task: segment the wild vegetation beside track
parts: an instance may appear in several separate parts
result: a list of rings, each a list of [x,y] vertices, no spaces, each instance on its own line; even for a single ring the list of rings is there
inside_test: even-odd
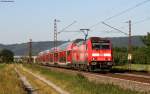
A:
[[[22,67],[21,68],[19,63],[18,65],[15,65],[22,75],[24,75],[33,88],[36,90],[37,94],[58,94],[56,91],[46,84],[37,78],[36,78],[32,75],[25,71],[24,71]]]
[[[128,48],[124,47],[120,48],[116,47],[113,48],[113,53],[114,61],[116,66],[113,67],[113,69],[122,70],[126,70],[128,71],[129,69],[134,71],[137,71],[150,72],[150,57],[149,59],[150,55],[150,33],[148,33],[147,36],[141,37],[141,39],[145,45],[146,46],[140,47],[133,47],[132,45],[132,52],[131,50],[132,58],[132,59],[130,63],[131,63],[131,67],[129,68],[129,63],[127,57],[128,59]]]
[[[82,75],[81,74],[73,75],[62,72],[55,71],[48,69],[45,68],[38,65],[29,65],[31,64],[27,65],[28,64],[24,65],[25,67],[30,69],[31,70],[35,72],[37,72],[44,76],[48,79],[54,82],[55,84],[68,91],[72,94],[148,94],[146,93],[141,93],[129,90],[125,90],[111,84],[100,84],[93,81],[92,82],[90,81]]]
[[[1,69],[5,67],[5,64],[0,64],[0,69]]]
[[[16,72],[14,70],[14,66],[11,64],[0,64],[0,94],[26,94],[26,92],[25,92],[21,83],[17,76]]]
[[[149,59],[150,55],[150,33],[148,33],[147,36],[141,37],[141,39],[145,45],[146,46],[140,47],[133,47],[132,45],[132,52],[131,50],[132,58],[131,63],[134,64],[148,65],[149,67],[150,63],[150,57]],[[128,49],[127,47],[117,48],[119,47],[114,47],[113,49],[113,53],[114,61],[116,65],[123,65],[128,64],[128,58],[127,60],[128,54]]]
[[[113,70],[116,70],[114,69],[119,70],[125,70],[123,71],[129,70],[129,65],[130,67],[131,72],[132,71],[143,72],[149,72],[150,74],[150,65],[144,64],[134,64],[128,65],[130,64],[124,64],[126,65],[117,66],[113,66]]]

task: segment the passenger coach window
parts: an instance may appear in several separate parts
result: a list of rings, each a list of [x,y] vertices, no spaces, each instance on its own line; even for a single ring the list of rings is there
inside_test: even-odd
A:
[[[88,45],[86,43],[86,51],[88,49]]]
[[[67,51],[67,56],[71,55],[70,54],[70,51]]]

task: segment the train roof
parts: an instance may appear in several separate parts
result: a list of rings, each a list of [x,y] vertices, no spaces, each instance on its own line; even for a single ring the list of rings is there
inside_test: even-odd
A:
[[[56,48],[56,51],[62,51],[67,50],[71,50],[73,44],[76,44],[80,42],[84,41],[84,39],[77,39],[69,42],[65,42],[67,43],[62,44]],[[54,52],[54,46],[53,48],[39,52],[38,56],[39,55],[43,55],[42,54],[50,52]]]
[[[97,39],[106,40],[110,40],[108,38],[96,37],[91,37],[87,39]]]
[[[99,42],[97,41],[101,42],[105,42],[103,43],[108,42],[109,42],[111,41],[107,38],[95,37],[90,37],[89,40],[91,40],[93,42]]]
[[[44,53],[49,53],[51,51],[49,50],[46,50],[39,52],[39,55],[46,54]]]
[[[63,44],[59,46],[58,45],[59,50],[66,50],[67,47],[68,49],[68,46],[72,44],[72,42],[68,42]]]
[[[58,46],[57,48],[54,47],[50,49],[50,52],[54,52],[54,49],[56,49],[56,51],[60,51],[59,50]]]
[[[59,46],[58,47],[60,51],[65,50],[71,50],[72,49],[72,45],[78,43],[82,41],[84,41],[84,39],[76,39],[76,40],[69,42],[67,42]]]
[[[84,41],[84,39],[77,39],[71,42],[76,43],[78,43],[82,41]]]

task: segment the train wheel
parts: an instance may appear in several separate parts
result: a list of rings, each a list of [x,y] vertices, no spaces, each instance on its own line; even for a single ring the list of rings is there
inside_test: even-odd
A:
[[[91,66],[87,66],[86,64],[87,68],[86,66],[86,71],[90,72],[93,71],[93,67]]]
[[[83,71],[84,71],[85,67],[84,69],[85,65],[84,64],[80,64],[80,70]]]
[[[85,67],[85,71],[87,71],[88,73],[89,69],[87,65]]]
[[[89,66],[89,71],[90,73],[93,69],[92,66]]]
[[[73,69],[76,69],[76,65],[74,63],[72,66]]]

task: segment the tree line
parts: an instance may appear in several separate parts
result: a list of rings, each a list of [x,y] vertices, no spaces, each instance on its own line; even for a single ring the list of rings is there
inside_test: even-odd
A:
[[[142,47],[132,47],[132,59],[131,63],[136,64],[150,64],[150,33],[149,33],[145,36],[141,37],[141,38],[143,42],[146,46]],[[128,48],[125,47],[121,48],[116,47],[114,48],[113,49],[113,56],[115,64],[118,65],[127,64],[128,62],[128,58],[127,60],[128,54]],[[1,49],[0,52],[0,63],[9,63],[14,61],[14,54],[11,50],[5,49]]]
[[[132,59],[131,63],[136,64],[150,64],[150,33],[149,33],[145,36],[141,37],[142,40],[145,45],[144,47],[133,47],[132,45]],[[125,47],[121,48],[116,47],[114,48],[113,49],[114,62],[118,65],[127,64],[128,62],[128,58],[127,60],[128,54],[128,48]]]
[[[5,49],[1,49],[0,52],[0,63],[12,63],[14,59],[14,54],[11,50]]]

